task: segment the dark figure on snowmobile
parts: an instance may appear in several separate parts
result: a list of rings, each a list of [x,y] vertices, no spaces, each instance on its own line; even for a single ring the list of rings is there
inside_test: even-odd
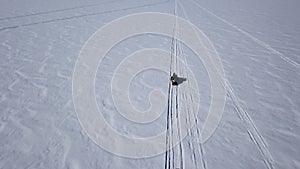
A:
[[[177,86],[178,84],[178,77],[174,72],[173,75],[172,74],[170,81],[171,79],[172,85]]]

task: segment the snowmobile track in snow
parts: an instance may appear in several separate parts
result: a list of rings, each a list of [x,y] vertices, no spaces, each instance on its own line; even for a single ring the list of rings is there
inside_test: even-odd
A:
[[[249,114],[244,107],[243,108],[241,104],[239,104],[239,99],[235,95],[231,86],[228,82],[227,84],[228,92],[229,96],[233,102],[236,110],[241,120],[245,123],[247,130],[248,133],[251,139],[255,144],[259,150],[263,157],[264,162],[268,169],[274,169],[274,164],[272,156],[268,149],[267,145],[262,135],[259,131],[254,122],[249,115]]]
[[[166,141],[165,164],[165,169],[178,168],[183,169],[184,167],[184,163],[182,139],[181,132],[180,115],[179,102],[180,104],[179,97],[179,88],[180,87],[171,85],[171,82],[169,82],[168,91],[168,99],[167,104],[168,102],[167,115],[167,124]],[[177,48],[176,49],[177,42],[175,38],[176,24],[177,26],[176,20],[174,26],[173,31],[173,35],[171,43],[171,53],[170,57],[171,57],[169,70],[169,75],[170,77],[173,72],[177,72],[178,67]],[[175,2],[174,14],[176,17],[177,13],[176,1]],[[177,146],[177,142],[178,140],[178,144]]]
[[[168,96],[167,121],[166,143],[165,162],[165,169],[174,169],[180,167],[180,169],[183,169],[184,167],[183,146],[181,140],[182,140],[179,115],[180,114],[179,103],[179,90],[178,86],[174,86],[170,85],[168,91],[169,91]]]
[[[224,85],[222,82],[223,87],[227,89],[229,96],[233,102],[235,106],[237,112],[240,118],[244,123],[247,129],[249,135],[251,139],[254,143],[260,152],[263,158],[265,164],[268,169],[274,169],[274,162],[272,156],[262,135],[259,131],[254,122],[247,111],[246,110],[240,103],[240,101],[238,97],[234,94],[234,91],[231,85],[227,79],[224,79],[225,83]],[[224,22],[224,20],[223,20],[213,13],[204,8],[197,3],[193,0],[192,0],[196,6],[197,6],[203,10],[216,17]],[[225,23],[232,25],[226,21]],[[216,69],[216,70],[220,75],[220,72]],[[241,31],[240,29],[237,30]],[[214,65],[215,68],[217,67]]]
[[[226,84],[222,83],[224,88],[226,88],[231,99],[234,103],[237,112],[240,118],[244,123],[247,129],[249,135],[251,139],[254,143],[262,155],[266,166],[269,169],[274,169],[274,164],[272,156],[268,148],[266,143],[263,138],[262,134],[259,131],[254,122],[249,115],[249,114],[244,107],[242,107],[238,98],[234,93],[234,92],[228,80],[224,79]],[[203,10],[220,19],[218,16],[211,12],[205,9],[193,0],[192,0],[194,4]],[[183,4],[180,4],[183,11],[187,18],[187,15],[182,5]],[[203,162],[203,167],[206,168],[205,161],[204,159]],[[216,69],[217,73],[221,74],[220,73],[220,72]],[[297,63],[292,65],[297,66]],[[229,23],[231,27],[233,25]],[[217,67],[214,65],[215,69]],[[240,29],[237,30],[241,31]],[[202,149],[199,150],[202,151]],[[200,153],[203,154],[203,153],[204,152]],[[227,21],[226,22],[228,25]],[[200,134],[202,133],[197,133]]]
[[[85,14],[72,16],[68,17],[63,17],[55,19],[46,20],[35,22],[28,23],[24,24],[17,25],[4,27],[0,28],[0,31],[15,29],[17,28],[31,26],[41,24],[52,23],[52,22],[68,20],[81,18],[91,16],[106,14],[115,12],[124,11],[135,9],[152,6],[158,5],[166,3],[167,3],[171,0],[165,0],[165,1],[154,3],[147,4],[141,5],[125,8],[118,9],[107,11],[97,12]]]
[[[213,16],[224,23],[228,25],[252,40],[258,44],[259,45],[265,48],[271,52],[278,56],[282,59],[288,63],[292,65],[298,69],[300,69],[300,64],[293,60],[287,57],[283,54],[280,52],[276,50],[268,44],[267,43],[260,40],[255,37],[247,32],[243,30],[237,26],[231,23],[219,16],[207,9],[198,4],[195,0],[192,0],[193,3],[204,11]]]
[[[170,152],[170,144],[169,146],[170,142],[170,134],[169,136],[170,128],[170,123],[169,119],[170,113],[171,106],[170,108],[171,103],[171,99],[169,98],[172,98],[172,89],[169,83],[168,91],[168,95],[167,110],[167,118],[166,135],[166,144],[165,161],[165,169],[168,169],[170,165],[170,160],[169,156]]]
[[[180,166],[180,168],[183,168],[183,147],[181,141],[180,125],[179,114],[179,104],[178,100],[179,98],[178,91],[178,87],[173,87],[173,86],[169,84],[168,95],[168,100],[167,117],[167,121],[166,142],[165,163],[165,169],[173,169],[177,168],[176,164]],[[178,145],[174,145],[177,144],[176,140],[180,140],[179,141]],[[178,133],[178,138],[176,138],[176,137]]]
[[[8,17],[0,18],[0,21],[15,19],[20,18],[24,18],[32,16],[47,14],[62,12],[76,9],[80,9],[90,7],[99,6],[101,5],[113,3],[118,1],[119,0],[116,0],[112,1],[103,1],[98,3],[83,5],[77,6],[66,8],[57,9],[46,11],[33,13],[21,15],[12,16]]]
[[[179,101],[178,103],[179,97],[179,90],[177,86],[176,88],[176,112],[177,126],[177,130],[178,134],[177,132],[179,138],[178,138],[180,142],[179,143],[179,151],[180,163],[180,167],[181,169],[185,168],[182,166],[184,166],[183,161],[184,157],[183,156],[183,148],[182,141],[181,130],[181,126],[179,118]]]
[[[201,132],[199,128],[199,121],[197,116],[197,112],[194,111],[196,110],[190,110],[189,106],[187,111],[190,118],[189,118],[190,120],[192,115],[192,119],[195,120],[194,130],[195,130],[193,135],[193,130],[191,130],[192,138],[195,137],[196,137],[197,142],[196,143],[198,147],[201,164],[201,165],[203,169],[207,169],[207,163],[204,156],[204,147],[202,143],[201,142]],[[183,94],[184,92],[185,103],[186,101],[187,105],[193,105],[196,103],[193,103],[194,101],[192,94],[191,87],[191,85],[189,81],[187,81],[188,86],[189,86],[188,91],[184,91]],[[179,44],[175,45],[178,47],[179,55],[183,56],[184,65],[188,65],[187,60],[187,59],[183,53],[182,54],[182,49],[179,42]],[[183,13],[184,14],[184,18],[188,19],[188,16],[182,4],[178,1],[179,6]],[[190,78],[188,74],[186,73],[187,71],[186,69],[184,70],[182,65],[178,67],[181,69],[183,75],[188,79]],[[196,156],[194,151],[193,154],[195,155],[193,155],[195,159],[196,160]],[[197,161],[196,161],[195,162],[196,168],[198,168],[197,163]],[[186,95],[187,93],[188,95],[188,96]],[[186,68],[185,66],[183,67]],[[192,142],[191,145],[193,142],[192,140]]]

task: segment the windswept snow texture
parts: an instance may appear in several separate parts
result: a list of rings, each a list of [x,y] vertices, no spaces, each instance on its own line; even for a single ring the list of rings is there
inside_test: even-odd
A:
[[[163,168],[212,169],[300,169],[300,24],[299,14],[300,1],[296,0],[185,0],[150,0],[146,1],[134,0],[53,0],[49,1],[31,0],[1,0],[0,5],[0,156],[0,169],[35,169],[39,168],[56,169],[62,168],[75,169],[156,169]],[[198,82],[201,96],[200,109],[198,113],[198,122],[181,144],[180,155],[167,157],[163,154],[150,158],[134,159],[119,157],[104,150],[98,146],[89,138],[80,125],[75,112],[72,99],[72,75],[76,60],[82,47],[89,37],[102,26],[116,18],[139,12],[159,12],[173,14],[176,6],[176,15],[189,20],[205,33],[216,48],[225,70],[228,93],[223,117],[217,129],[211,138],[203,144],[199,144],[196,139],[205,120],[210,103],[210,81],[204,66],[195,54],[182,43],[180,49],[190,68],[194,73]],[[113,48],[99,66],[95,84],[95,90],[99,107],[108,123],[119,132],[132,137],[151,137],[165,130],[167,125],[167,112],[163,113],[156,121],[148,124],[138,124],[127,120],[116,112],[110,93],[110,84],[113,72],[121,61],[134,51],[145,48],[158,48],[170,51],[172,43],[170,38],[153,35],[142,35],[127,39]],[[149,108],[148,96],[154,88],[159,89],[167,95],[168,89],[168,73],[150,69],[137,74],[129,88],[131,103],[139,110],[143,111]],[[179,98],[179,107],[191,107],[192,102]],[[178,93],[184,93],[179,88]]]

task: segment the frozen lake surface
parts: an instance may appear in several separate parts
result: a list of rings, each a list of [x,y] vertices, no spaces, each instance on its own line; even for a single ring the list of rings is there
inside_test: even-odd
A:
[[[56,169],[61,168],[80,169],[125,169],[179,168],[194,169],[293,169],[300,168],[300,25],[299,12],[300,2],[296,0],[235,1],[199,0],[150,0],[146,1],[130,0],[53,0],[48,2],[33,0],[22,1],[12,0],[1,0],[0,5],[0,80],[0,169],[34,169],[39,168]],[[184,86],[189,80],[178,86],[180,111],[185,112],[198,113],[196,125],[190,130],[180,145],[175,146],[172,158],[167,158],[165,153],[148,158],[135,159],[118,156],[103,149],[93,142],[79,123],[74,107],[72,95],[72,77],[76,61],[82,48],[87,40],[101,27],[113,20],[126,15],[142,12],[156,12],[173,14],[176,8],[176,15],[185,19],[192,23],[205,33],[216,49],[224,68],[227,92],[225,106],[222,118],[215,132],[205,143],[201,144],[197,140],[209,109],[211,96],[209,75],[200,59],[184,44],[180,45],[181,56],[194,74],[199,87],[200,101],[195,103],[185,98]],[[147,48],[157,48],[169,51],[173,43],[171,38],[150,34],[146,34],[128,38],[118,44],[107,54],[98,67],[95,83],[95,92],[98,105],[108,123],[117,131],[129,137],[141,138],[154,136],[166,130],[168,113],[166,109],[154,122],[142,124],[132,122],[120,115],[114,105],[110,87],[113,74],[122,60],[135,51]],[[153,69],[147,69],[137,74],[132,80],[129,89],[131,102],[138,111],[146,111],[150,106],[147,98],[155,88],[168,96],[168,73]],[[190,111],[191,104],[199,104],[199,112]],[[185,76],[184,71],[179,71],[179,75]],[[115,145],[115,140],[111,139],[111,144]],[[124,29],[132,29],[119,27],[120,32]]]

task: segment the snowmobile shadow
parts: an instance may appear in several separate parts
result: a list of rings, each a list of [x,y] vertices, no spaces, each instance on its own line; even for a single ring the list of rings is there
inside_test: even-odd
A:
[[[181,77],[177,77],[177,81],[178,85],[179,85],[186,81],[187,79],[188,78]]]

